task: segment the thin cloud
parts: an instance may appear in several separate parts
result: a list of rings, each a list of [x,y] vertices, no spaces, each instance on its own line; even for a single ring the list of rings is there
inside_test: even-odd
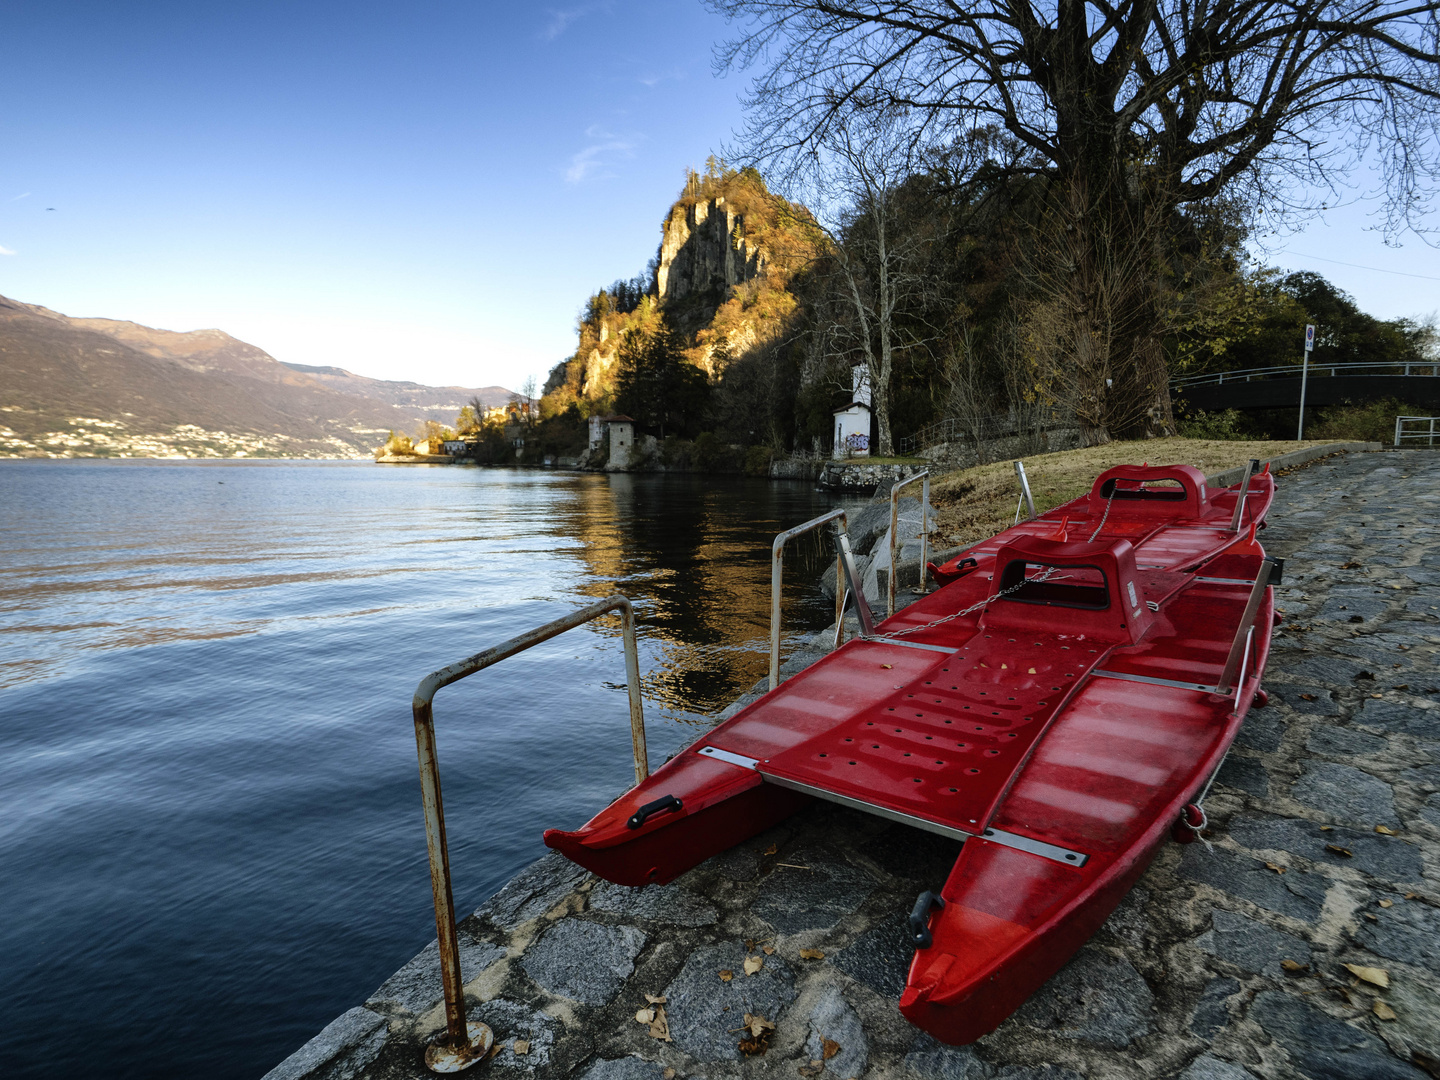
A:
[[[3,246],[0,246],[0,256],[10,256],[15,255],[18,253]]]
[[[6,202],[12,202],[21,200],[30,196],[31,192],[27,192],[14,196]]]
[[[562,35],[572,23],[598,9],[608,10],[609,3],[587,3],[572,8],[558,9],[549,9],[547,23],[541,34],[542,40],[551,41]]]
[[[587,180],[613,177],[615,173],[608,171],[614,162],[631,158],[639,140],[633,136],[618,135],[593,125],[585,134],[591,143],[572,156],[564,177],[568,183],[577,184]]]

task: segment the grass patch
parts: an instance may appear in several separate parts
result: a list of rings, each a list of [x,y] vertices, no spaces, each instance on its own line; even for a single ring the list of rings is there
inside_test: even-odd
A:
[[[1098,474],[1116,465],[1137,463],[1194,465],[1207,475],[1247,463],[1252,458],[1266,459],[1333,440],[1281,441],[1250,441],[1168,438],[1108,444],[1023,458],[1038,514],[1087,493]],[[931,480],[931,496],[936,514],[939,547],[974,544],[1012,525],[1019,489],[1011,460],[955,471]]]

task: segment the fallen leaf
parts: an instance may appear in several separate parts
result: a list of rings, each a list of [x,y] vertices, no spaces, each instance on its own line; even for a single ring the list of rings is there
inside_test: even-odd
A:
[[[801,1065],[797,1067],[797,1072],[800,1076],[808,1078],[819,1076],[824,1070],[823,1063],[813,1061],[807,1065]]]
[[[1356,569],[1363,568],[1363,563],[1352,561],[1351,562],[1347,562],[1341,565],[1340,569]]]
[[[800,959],[823,960],[826,954],[822,951],[817,949],[800,949],[799,953]]]
[[[761,853],[764,855],[775,855],[778,851],[778,845],[773,843]]]
[[[650,1023],[649,1032],[650,1036],[655,1039],[668,1042],[672,1041],[668,1027],[668,1020],[662,1006],[656,1006],[654,1020]]]
[[[1286,868],[1278,865],[1272,862],[1266,862],[1265,866],[1278,874],[1282,874],[1286,872]]]
[[[1321,831],[1332,831],[1334,826],[1325,825],[1318,826]]]
[[[486,1059],[492,1058],[500,1053],[504,1048],[504,1044],[503,1044],[497,1040],[493,1041],[489,1051],[486,1055]]]
[[[1388,970],[1378,968],[1352,964],[1343,965],[1349,972],[1363,981],[1382,988],[1388,988],[1390,984]]]
[[[1382,899],[1377,902],[1383,908],[1389,908],[1393,906],[1393,901],[1386,899]]]
[[[1409,691],[1409,684],[1401,684],[1396,686],[1392,687],[1393,690],[1402,691]]]
[[[1281,963],[1282,968],[1289,972],[1296,972],[1305,970],[1310,966],[1290,959],[1283,959]]]
[[[880,666],[884,669],[893,669],[893,665],[889,664],[883,664]]]
[[[674,1080],[677,1071],[672,1067],[666,1067],[662,1074],[663,1080]]]
[[[775,1031],[775,1024],[759,1015],[744,1013],[744,1019],[745,1027],[753,1037],[760,1038],[766,1031]]]
[[[525,1040],[515,1040],[512,1048],[514,1053],[518,1056],[523,1056],[528,1055],[531,1045],[529,1041]]]
[[[775,947],[770,945],[765,945],[761,951],[767,956],[773,955],[775,951]]]
[[[822,1052],[824,1060],[829,1060],[838,1054],[842,1048],[836,1041],[828,1037],[822,1038]]]
[[[652,1005],[659,1005],[667,1003],[667,998],[663,996],[655,996],[647,993],[645,996],[648,1003]]]
[[[1420,895],[1416,893],[1411,892],[1404,895],[1405,900],[1410,900],[1419,899]]]
[[[1333,844],[1326,844],[1326,850],[1336,853],[1345,857],[1353,857],[1353,853],[1348,848]]]
[[[1301,694],[1300,697],[1303,700],[1312,702],[1318,699],[1315,694]]]
[[[727,969],[723,969],[718,972],[719,979],[723,982],[729,982],[734,978],[734,974],[733,970]]]
[[[1363,917],[1369,921],[1374,922],[1378,922],[1378,916],[1372,913],[1366,912]]]
[[[1369,697],[1373,699],[1383,699],[1383,695],[1379,693],[1372,693]]]
[[[752,976],[761,971],[764,965],[763,957],[755,956],[745,958],[743,966],[744,971],[747,976]]]
[[[1394,836],[1398,834],[1388,827],[1382,824],[1378,824],[1374,827],[1374,831],[1383,835]]]
[[[1372,1010],[1377,1017],[1383,1021],[1392,1021],[1397,1019],[1397,1015],[1393,1009],[1386,1003],[1376,998],[1372,1005]]]
[[[636,1012],[635,1017],[636,1022],[643,1024],[650,1024],[655,1020],[656,1014],[655,1009],[643,1008]]]

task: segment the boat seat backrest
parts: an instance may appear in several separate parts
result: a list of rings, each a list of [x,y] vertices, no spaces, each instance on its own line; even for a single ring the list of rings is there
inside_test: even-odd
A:
[[[1125,539],[1093,544],[1081,541],[1061,541],[1022,535],[996,553],[990,600],[982,617],[982,625],[990,629],[1044,630],[1054,633],[1084,635],[1089,639],[1115,644],[1135,644],[1146,634],[1154,618],[1140,591],[1132,545]]]
[[[1108,506],[1112,519],[1122,515],[1127,518],[1166,519],[1192,519],[1205,517],[1209,507],[1204,474],[1191,465],[1153,466],[1137,466],[1125,465],[1107,470],[1096,479],[1089,496],[1089,512],[1097,519],[1105,514]]]

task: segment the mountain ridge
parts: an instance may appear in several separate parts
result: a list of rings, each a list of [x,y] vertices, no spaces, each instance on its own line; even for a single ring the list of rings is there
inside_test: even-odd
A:
[[[367,457],[391,430],[410,431],[427,419],[449,423],[472,395],[499,404],[514,395],[503,387],[435,387],[373,379],[337,368],[330,372],[312,372],[277,360],[262,349],[217,329],[169,331],[123,320],[71,317],[50,309],[0,296],[0,457]]]

